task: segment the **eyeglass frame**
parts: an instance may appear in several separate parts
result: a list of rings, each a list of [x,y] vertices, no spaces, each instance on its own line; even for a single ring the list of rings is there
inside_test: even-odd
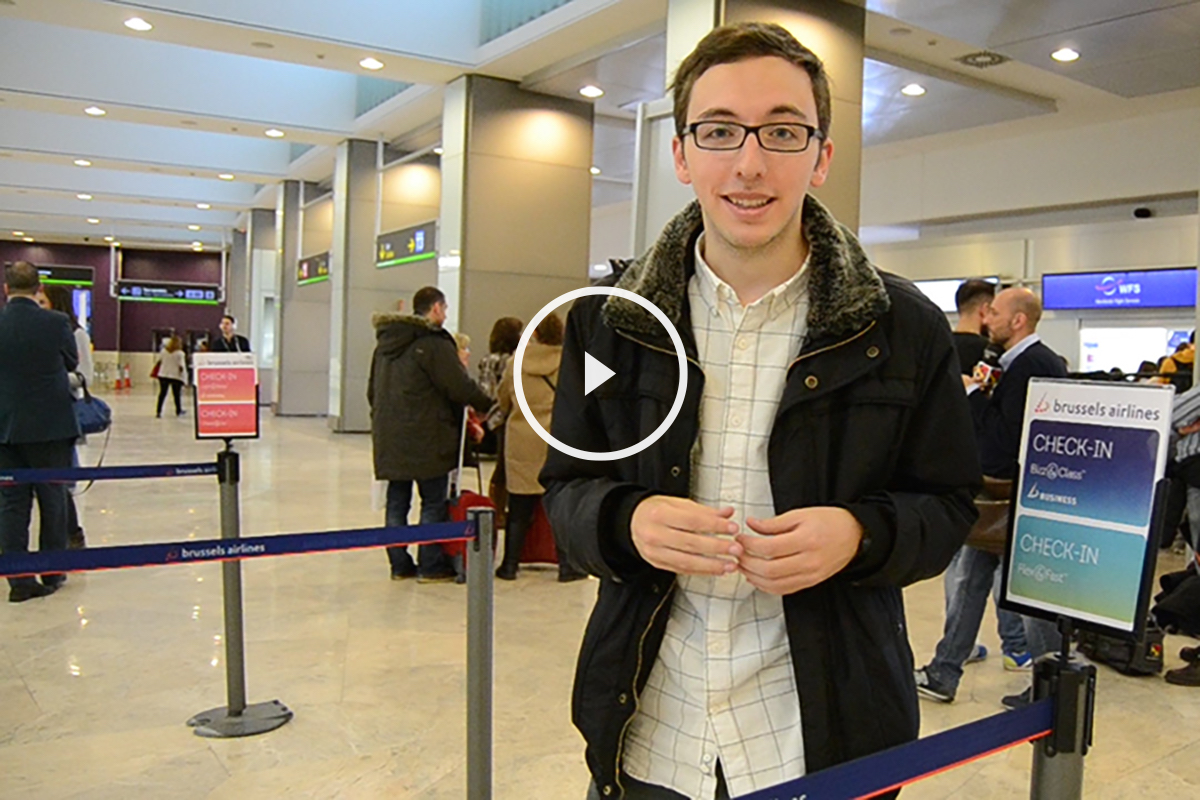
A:
[[[791,154],[800,154],[808,151],[814,139],[821,141],[826,140],[826,134],[817,127],[805,123],[795,122],[773,122],[755,126],[751,126],[736,122],[723,120],[703,120],[687,124],[678,135],[682,138],[690,134],[696,147],[707,152],[736,152],[742,148],[752,134],[758,143],[760,148],[767,152]],[[809,135],[804,148],[797,150],[781,150],[766,146],[759,135],[760,130],[781,125],[794,126],[805,129]],[[743,130],[743,137],[741,141],[736,147],[724,148],[718,148],[706,147],[700,144],[696,132],[698,127],[710,124],[729,125]]]

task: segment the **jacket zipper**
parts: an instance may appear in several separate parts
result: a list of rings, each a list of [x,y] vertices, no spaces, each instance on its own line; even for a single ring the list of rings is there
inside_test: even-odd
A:
[[[839,348],[856,340],[862,337],[872,330],[876,325],[877,321],[872,321],[870,324],[860,331],[844,340],[808,353],[802,353],[794,360],[788,366],[787,372],[790,372],[792,368],[801,361],[832,350]]]
[[[626,720],[619,734],[615,765],[614,778],[619,790],[619,797],[623,799],[625,791],[620,778],[624,740],[629,726],[636,715],[640,704],[640,697],[636,687],[642,669],[644,645],[645,639],[651,629],[658,614],[671,596],[675,587],[675,582],[672,578],[672,583],[655,609],[640,637],[638,643],[636,668],[631,691],[634,706],[633,711]]]

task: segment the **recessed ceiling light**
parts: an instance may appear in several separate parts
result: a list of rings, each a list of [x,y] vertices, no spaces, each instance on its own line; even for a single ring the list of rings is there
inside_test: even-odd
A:
[[[272,129],[268,129],[264,132],[266,136],[273,138],[281,138],[285,136],[285,133],[281,130],[274,128],[270,128]]]
[[[120,247],[121,245],[121,243],[119,242],[115,242],[115,241],[111,244],[115,247]]]
[[[146,32],[153,29],[153,25],[139,17],[132,17],[124,22],[125,27],[138,32]]]
[[[435,154],[440,156],[444,153],[444,149],[443,148],[439,146],[440,147],[435,147],[432,152]]]
[[[90,224],[100,224],[101,220],[98,218],[88,218],[87,221]]]
[[[103,238],[105,242],[109,242],[110,243],[114,241],[114,237],[112,236],[105,236]]]
[[[35,241],[33,237],[31,237],[25,236],[27,237],[23,237],[23,241],[27,243],[32,243]]]
[[[197,203],[196,208],[203,210],[207,210],[211,208],[211,205],[208,203]]]
[[[85,113],[91,116],[104,116],[107,112],[102,108],[95,106],[90,106],[84,109]]]
[[[193,247],[202,247],[203,243],[199,241],[194,241],[191,243]]]
[[[84,159],[76,159],[73,163],[77,166],[84,167],[88,167],[92,166],[92,162],[88,160]]]
[[[221,173],[217,175],[219,179],[227,181],[232,181],[236,177],[232,174],[228,173]]]
[[[373,71],[382,69],[384,67],[384,63],[373,57],[367,57],[360,60],[359,64],[362,68]]]
[[[591,99],[595,99],[604,95],[604,90],[594,85],[588,85],[582,87],[578,92],[585,97]]]
[[[26,234],[25,233],[24,231],[13,231],[12,234],[15,237],[22,237]]]
[[[197,231],[201,230],[201,226],[199,225],[187,225],[188,229],[192,231]]]
[[[918,97],[923,95],[926,93],[926,89],[918,83],[911,83],[901,88],[901,93],[910,97]]]
[[[1064,47],[1052,53],[1051,56],[1053,59],[1062,63],[1068,63],[1080,59],[1080,54],[1076,51],[1070,48]]]
[[[595,176],[601,174],[601,169],[593,165],[590,169],[590,173]]]
[[[76,195],[79,200],[85,201],[89,201],[93,199],[93,197],[91,194],[81,193]]]

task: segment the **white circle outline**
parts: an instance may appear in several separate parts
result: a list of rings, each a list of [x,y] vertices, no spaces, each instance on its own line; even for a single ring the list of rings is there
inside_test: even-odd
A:
[[[532,429],[550,446],[568,455],[587,461],[613,461],[637,454],[654,444],[676,420],[685,398],[687,385],[687,361],[682,341],[677,330],[662,310],[645,298],[630,291],[614,287],[593,286],[574,290],[564,294],[542,307],[525,327],[514,355],[513,375],[516,400]],[[616,451],[600,452],[578,449],[562,443],[543,428],[531,411],[523,392],[522,367],[525,350],[535,329],[551,313],[561,305],[579,298],[594,295],[606,295],[624,298],[645,308],[665,327],[675,348],[680,372],[679,386],[672,406],[666,418],[654,432],[637,444]]]

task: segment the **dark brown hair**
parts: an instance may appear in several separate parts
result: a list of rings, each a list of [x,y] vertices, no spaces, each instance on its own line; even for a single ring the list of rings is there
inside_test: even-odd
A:
[[[65,314],[71,322],[72,331],[81,327],[79,323],[72,304],[72,294],[66,287],[59,285],[43,286],[43,292],[50,304],[51,309]]]
[[[523,329],[523,323],[520,319],[513,317],[503,317],[496,320],[491,331],[489,339],[489,352],[493,354],[511,354],[515,352]]]
[[[963,282],[956,291],[955,300],[957,310],[961,314],[975,307],[982,302],[991,302],[996,293],[996,287],[993,283],[980,279],[970,279]]]
[[[831,120],[831,96],[829,80],[822,61],[783,27],[773,23],[749,22],[716,28],[703,38],[694,49],[679,65],[669,89],[674,93],[673,110],[676,132],[682,136],[688,123],[687,112],[693,87],[697,80],[712,67],[759,57],[779,57],[804,70],[810,77],[818,114],[817,126],[823,139],[828,136]]]
[[[29,262],[17,261],[8,266],[5,273],[5,283],[9,289],[16,292],[32,294],[36,292],[41,283],[40,275],[36,267]]]
[[[554,346],[559,346],[563,344],[564,334],[564,325],[562,320],[557,314],[551,313],[538,325],[534,332],[538,342],[542,344]]]
[[[446,302],[445,294],[438,288],[430,286],[426,286],[418,290],[413,297],[413,312],[418,316],[426,317],[436,304]]]

